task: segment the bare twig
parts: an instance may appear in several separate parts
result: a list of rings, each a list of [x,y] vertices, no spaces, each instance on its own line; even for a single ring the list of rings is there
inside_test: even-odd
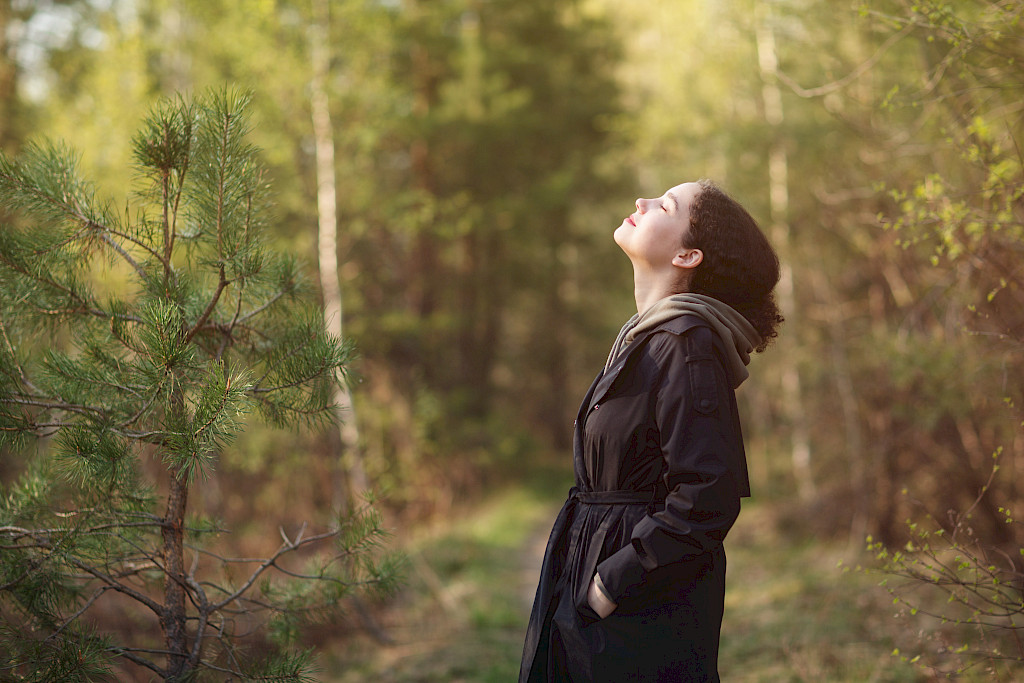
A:
[[[914,24],[909,24],[900,31],[890,36],[871,57],[843,78],[814,88],[804,88],[782,71],[777,72],[778,79],[800,97],[805,98],[819,97],[839,90],[859,78],[873,67],[892,46],[908,34],[915,28]]]
[[[286,543],[279,548],[272,556],[261,561],[260,565],[250,576],[241,587],[220,601],[213,604],[213,609],[218,610],[236,600],[247,592],[267,569],[274,567],[277,560],[288,553],[296,551],[301,547],[337,536],[338,531],[331,531],[315,535],[292,544]]]
[[[64,629],[86,612],[101,596],[112,588],[105,585],[98,588],[80,609],[70,616],[52,633],[44,640],[48,641],[57,637],[62,633]]]

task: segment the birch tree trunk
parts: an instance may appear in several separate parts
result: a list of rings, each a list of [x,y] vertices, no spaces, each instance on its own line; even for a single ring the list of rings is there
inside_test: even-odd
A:
[[[14,116],[18,105],[17,96],[17,85],[18,75],[14,41],[12,41],[10,28],[13,18],[13,9],[11,0],[0,0],[0,148],[10,153],[14,151],[12,147],[7,146],[16,141],[14,129]]]
[[[312,71],[311,88],[311,113],[315,145],[318,221],[318,261],[326,325],[329,332],[341,338],[343,333],[343,313],[337,250],[337,208],[334,143],[327,92],[327,81],[330,65],[328,42],[329,10],[328,0],[313,0],[313,18],[310,33]],[[335,503],[340,507],[347,503],[355,505],[369,487],[359,441],[359,434],[355,411],[348,385],[342,380],[336,389],[335,403],[339,412],[340,451],[337,462],[346,481],[335,486]]]
[[[778,60],[769,4],[763,0],[756,5],[756,41],[762,85],[762,95],[766,121],[772,132],[772,141],[769,153],[769,164],[770,236],[781,256],[781,276],[776,290],[780,305],[792,331],[797,327],[797,317],[791,256],[789,228],[788,156],[781,130],[784,114],[778,78]],[[793,472],[801,498],[807,500],[815,495],[816,490],[811,469],[811,452],[806,413],[803,407],[803,393],[799,369],[794,361],[783,365],[781,383],[783,405],[791,428],[791,458]],[[791,333],[780,340],[785,351],[792,357]]]

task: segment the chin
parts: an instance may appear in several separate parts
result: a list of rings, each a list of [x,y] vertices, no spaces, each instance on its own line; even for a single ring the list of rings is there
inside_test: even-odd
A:
[[[621,248],[623,248],[623,240],[625,239],[624,230],[625,226],[621,226],[615,230],[613,234],[613,239],[616,244]]]

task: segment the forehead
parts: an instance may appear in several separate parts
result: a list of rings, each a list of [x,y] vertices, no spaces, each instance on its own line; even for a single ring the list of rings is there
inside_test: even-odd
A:
[[[701,187],[699,183],[693,182],[687,182],[675,186],[669,189],[665,194],[671,194],[681,206],[688,206],[700,191]]]

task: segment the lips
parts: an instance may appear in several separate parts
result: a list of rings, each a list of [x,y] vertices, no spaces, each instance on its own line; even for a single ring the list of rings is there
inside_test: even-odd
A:
[[[626,219],[632,226],[636,227],[636,222],[632,214]]]

